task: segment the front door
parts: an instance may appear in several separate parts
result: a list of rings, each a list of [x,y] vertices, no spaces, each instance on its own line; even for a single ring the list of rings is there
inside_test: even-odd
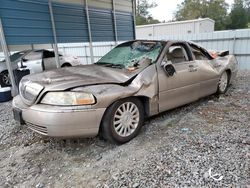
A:
[[[194,101],[198,99],[199,81],[199,71],[198,67],[191,54],[190,49],[186,43],[174,43],[168,48],[164,62],[165,61],[173,65],[176,71],[173,76],[167,76],[167,75],[160,64],[158,64],[158,69],[159,91],[159,108],[160,112]]]
[[[22,63],[25,68],[30,70],[30,74],[39,73],[43,71],[42,62],[42,51],[33,51],[31,52],[24,57],[22,59]]]
[[[45,70],[57,69],[55,68],[57,68],[55,58],[55,53],[52,51],[44,50],[43,57],[43,61]]]

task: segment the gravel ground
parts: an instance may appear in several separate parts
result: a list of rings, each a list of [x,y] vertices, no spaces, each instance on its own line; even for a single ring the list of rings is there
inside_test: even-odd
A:
[[[24,127],[20,127],[13,119],[11,111],[11,103],[0,103],[0,187],[35,187],[39,188],[46,187],[134,187],[181,187],[185,186],[200,187],[250,187],[250,71],[241,71],[235,83],[229,89],[226,95],[220,96],[211,96],[185,106],[167,112],[148,120],[137,138],[126,144],[119,146],[109,144],[96,138],[72,140],[64,140],[44,138]]]

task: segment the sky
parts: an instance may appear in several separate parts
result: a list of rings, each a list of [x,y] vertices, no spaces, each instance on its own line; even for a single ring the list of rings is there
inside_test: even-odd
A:
[[[177,9],[177,5],[181,3],[184,0],[154,0],[158,5],[157,7],[150,10],[150,12],[154,18],[160,20],[160,21],[164,21],[164,20],[168,21],[173,19],[173,15],[176,9]],[[226,2],[230,5],[232,4],[234,0],[226,0]]]

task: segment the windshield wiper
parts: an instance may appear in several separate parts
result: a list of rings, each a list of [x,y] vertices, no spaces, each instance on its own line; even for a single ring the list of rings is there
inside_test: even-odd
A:
[[[103,65],[108,67],[119,68],[121,69],[124,68],[126,67],[122,64],[117,64],[105,62],[96,62],[98,63],[94,63],[98,65]]]

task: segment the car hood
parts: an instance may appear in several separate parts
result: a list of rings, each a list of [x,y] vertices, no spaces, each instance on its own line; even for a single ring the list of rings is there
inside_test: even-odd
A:
[[[101,84],[106,84],[111,83],[122,84],[128,81],[140,71],[140,69],[133,71],[129,71],[125,69],[112,68],[99,65],[79,65],[81,66],[62,68],[53,70],[33,75],[24,76],[23,81],[26,80],[37,83],[43,86],[47,90],[65,90],[81,86]]]

